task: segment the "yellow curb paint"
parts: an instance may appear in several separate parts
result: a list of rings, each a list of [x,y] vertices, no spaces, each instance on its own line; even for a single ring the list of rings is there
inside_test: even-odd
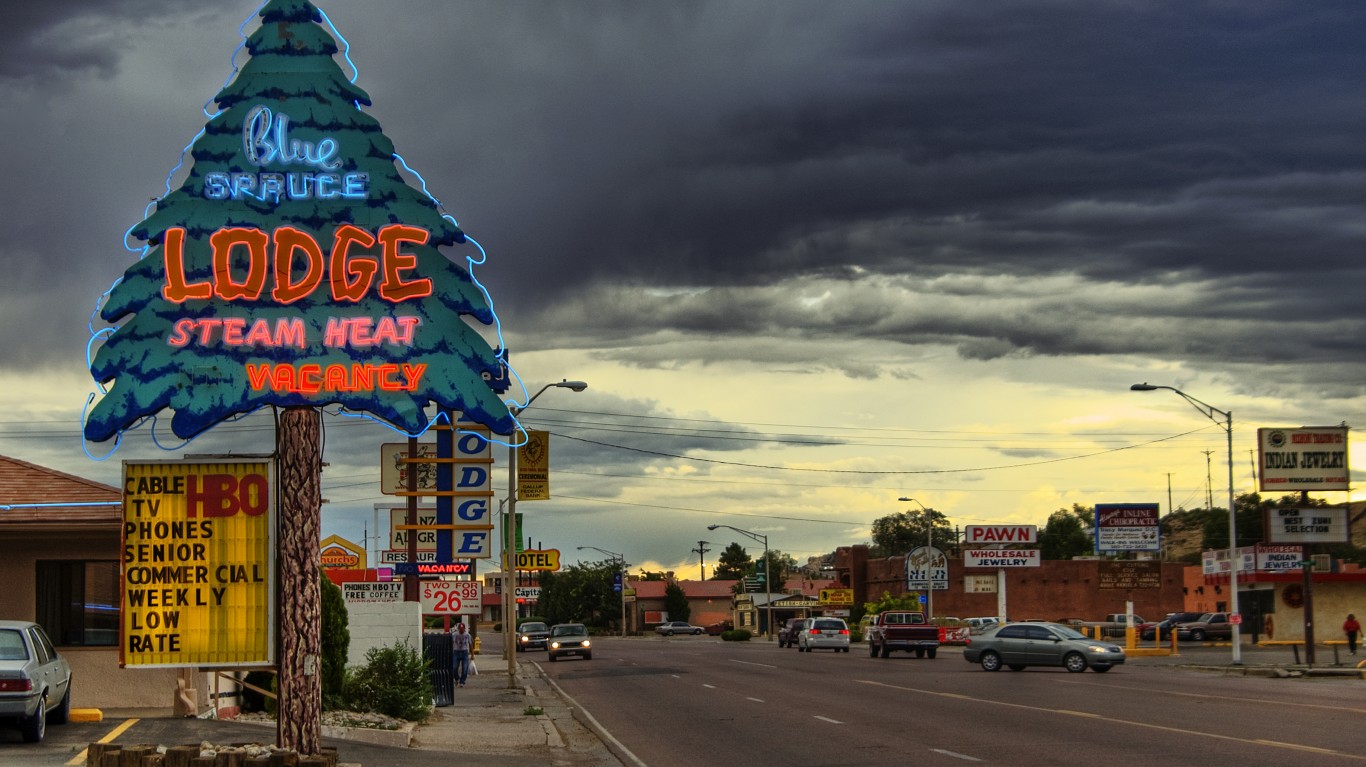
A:
[[[71,709],[69,715],[69,721],[79,723],[98,723],[103,721],[103,712],[99,709]]]
[[[109,743],[141,720],[134,718],[126,720],[103,737],[96,742],[100,743]],[[74,757],[65,763],[65,767],[75,767],[86,762],[88,749],[83,749]]]

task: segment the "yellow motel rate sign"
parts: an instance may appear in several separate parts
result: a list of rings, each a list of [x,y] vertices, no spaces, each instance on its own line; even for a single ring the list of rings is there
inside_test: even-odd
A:
[[[269,460],[225,461],[125,462],[122,541],[122,579],[120,625],[120,665],[125,667],[248,666],[272,664],[275,633],[274,598],[274,471]]]

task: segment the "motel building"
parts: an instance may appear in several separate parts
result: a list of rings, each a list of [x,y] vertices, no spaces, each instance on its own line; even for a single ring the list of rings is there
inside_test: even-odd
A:
[[[173,708],[181,673],[176,668],[122,669],[119,664],[120,561],[119,557],[122,498],[121,489],[0,455],[0,581],[8,586],[0,592],[0,618],[34,621],[42,625],[73,670],[72,706],[80,708]],[[194,679],[189,686],[205,692],[210,686]]]

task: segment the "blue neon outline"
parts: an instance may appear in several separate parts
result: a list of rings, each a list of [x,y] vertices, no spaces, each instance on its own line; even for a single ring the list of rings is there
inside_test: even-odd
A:
[[[477,240],[466,234],[466,240],[478,250],[478,259],[465,254],[470,278],[484,296],[493,319],[493,326],[498,342],[498,352],[495,357],[522,388],[522,397],[527,397],[527,389],[520,376],[509,362],[500,319],[495,309],[492,295],[475,274],[475,267],[487,263],[487,251]],[[118,431],[113,447],[102,459],[90,454],[84,432],[89,407],[97,395],[89,394],[82,410],[82,449],[91,460],[102,461],[112,456],[120,447],[125,433],[132,431],[151,421],[150,433],[155,446],[166,451],[180,450],[209,430],[183,441],[178,447],[164,447],[156,434],[157,414],[147,416]],[[340,406],[334,415],[355,418],[365,418],[409,438],[421,437],[434,426],[444,421],[449,424],[449,420],[441,410],[415,435],[365,412],[351,412]],[[94,330],[94,317],[123,278],[119,276],[99,298],[88,322],[91,335],[86,347],[87,370],[91,363],[93,346],[102,336],[114,334],[116,327]],[[515,425],[507,441],[499,440],[491,430],[485,438],[491,443],[513,448],[526,444],[528,438],[527,431],[513,412],[516,398],[503,400]],[[240,71],[236,59],[250,38],[245,29],[260,13],[269,0],[262,0],[256,11],[246,17],[237,29],[242,40],[234,50],[229,61],[231,71],[220,90],[229,86]],[[314,5],[331,32],[343,44],[339,51],[352,72],[348,82],[355,85],[360,71],[350,56],[351,44],[325,11]],[[422,174],[410,166],[400,154],[396,152],[392,156],[419,181],[422,193],[433,202],[441,216],[459,228],[458,219],[445,211],[443,203],[431,193]],[[177,163],[168,173],[164,184],[166,197],[172,194],[172,181],[182,167],[195,142],[206,133],[207,124],[182,148]],[[129,247],[129,237],[139,224],[135,223],[125,231],[122,244],[127,251],[138,254],[140,259],[146,256],[151,246],[145,243],[137,247]],[[269,405],[263,405],[247,413],[242,413],[218,423],[231,423],[246,417]],[[207,108],[215,100],[211,96],[200,110],[211,120],[223,112],[210,113]],[[159,199],[149,202],[144,209],[144,220],[152,214]],[[101,394],[108,394],[108,389],[100,382],[95,382]],[[456,429],[457,433],[473,435],[477,433]],[[264,202],[265,196],[250,195]],[[514,444],[519,431],[523,438]],[[358,101],[355,108],[362,109]],[[319,408],[320,412],[327,412],[325,408]]]
[[[65,503],[57,502],[33,503],[0,504],[0,510],[10,510],[34,508],[72,508],[95,507],[122,506],[122,501],[107,501],[105,502],[69,502]]]

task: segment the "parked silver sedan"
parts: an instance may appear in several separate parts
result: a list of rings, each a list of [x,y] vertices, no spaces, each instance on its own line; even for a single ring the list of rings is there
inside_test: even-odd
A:
[[[0,722],[17,725],[25,742],[39,742],[45,737],[47,723],[62,724],[69,720],[72,671],[65,658],[58,654],[39,624],[25,621],[0,621]]]
[[[1121,646],[1105,641],[1092,639],[1069,627],[1052,623],[1014,623],[997,627],[977,636],[970,636],[964,651],[965,661],[980,664],[985,671],[998,671],[1003,666],[1018,671],[1030,666],[1061,666],[1074,673],[1085,671],[1088,667],[1097,672],[1105,672],[1114,666],[1125,663],[1125,655]]]

